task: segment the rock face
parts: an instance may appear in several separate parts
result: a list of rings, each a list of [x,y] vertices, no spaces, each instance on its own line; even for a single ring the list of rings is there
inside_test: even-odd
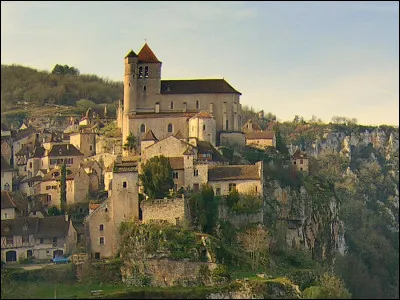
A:
[[[257,280],[238,280],[236,281],[223,291],[215,293],[210,293],[207,297],[207,299],[301,299],[301,293],[298,286],[293,284],[291,281],[286,278],[275,278],[277,279]]]
[[[312,255],[317,258],[325,258],[334,250],[339,250],[344,251],[345,247],[343,228],[342,223],[339,219],[338,201],[328,188],[321,185],[316,187],[321,192],[317,195],[312,196],[315,192],[307,190],[303,185],[299,191],[289,187],[282,188],[277,181],[266,183],[266,202],[272,202],[276,200],[281,204],[277,214],[278,221],[286,227],[286,240],[289,245],[295,247],[301,246],[311,251]]]

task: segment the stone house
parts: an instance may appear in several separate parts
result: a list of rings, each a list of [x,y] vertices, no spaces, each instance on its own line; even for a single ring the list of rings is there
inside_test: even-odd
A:
[[[302,172],[307,173],[309,172],[309,160],[307,154],[303,152],[299,149],[297,149],[293,154],[291,158],[291,163],[292,167],[296,168],[297,170]]]
[[[88,157],[92,156],[96,154],[96,133],[92,132],[85,132],[82,130],[78,131],[80,132],[70,134],[70,144],[76,147],[83,154],[85,158]]]
[[[41,192],[41,188],[40,185],[42,181],[42,176],[38,175],[39,176],[36,176],[28,178],[28,177],[23,179],[19,184],[19,190],[28,196],[39,194]]]
[[[28,208],[26,204],[22,201],[20,193],[17,193],[5,191],[1,191],[1,220],[12,219],[18,218],[19,217],[23,217],[27,215],[27,210]]]
[[[113,176],[110,195],[103,203],[97,207],[85,218],[84,223],[86,235],[87,247],[87,254],[93,259],[100,259],[114,257],[118,251],[119,239],[119,234],[118,232],[121,222],[134,220],[134,218],[139,219],[138,180],[137,161],[121,161],[115,163],[113,170]]]
[[[13,169],[8,162],[4,159],[3,155],[1,155],[1,191],[12,191],[13,189],[13,178],[16,173],[16,170]]]
[[[257,124],[256,124],[251,120],[253,119],[249,119],[242,127],[242,131],[247,134],[247,133],[258,132],[262,131],[261,127]]]
[[[246,145],[249,146],[263,149],[264,148],[268,147],[272,147],[276,148],[276,135],[274,131],[256,131],[254,132],[246,133],[245,137],[246,139]]]
[[[214,121],[203,119],[196,125],[194,120],[192,126],[198,126],[199,130],[195,128],[193,132],[202,133],[209,130],[207,123],[215,122],[216,144],[220,141],[218,137],[221,132],[230,133],[235,132],[241,135],[241,127],[242,119],[240,99],[241,93],[236,90],[227,82],[223,79],[168,80],[161,80],[161,63],[146,43],[137,55],[133,50],[125,56],[124,95],[124,101],[123,108],[119,107],[117,114],[118,118],[117,124],[122,125],[122,138],[124,142],[129,134],[133,133],[139,140],[151,129],[158,138],[162,139],[180,130],[184,137],[190,137],[192,131],[188,121],[198,112],[208,112]],[[214,146],[213,130],[202,136]],[[201,136],[196,137],[202,141]],[[125,151],[124,156],[129,155]]]
[[[66,191],[67,205],[71,205],[79,203],[87,203],[88,201],[87,195],[89,191],[89,183],[90,179],[89,177],[82,167],[72,169],[74,168],[67,168],[66,185]],[[47,173],[42,179],[40,186],[40,194],[48,194],[48,207],[53,206],[60,208],[60,196],[61,190],[60,186],[61,172],[60,168],[55,168]]]
[[[103,182],[102,177],[102,172],[103,174],[102,168],[99,163],[95,160],[88,160],[81,163],[81,166],[89,176],[89,190],[90,192],[94,192],[99,190]]]
[[[58,144],[51,146],[50,150],[46,151],[42,157],[42,164],[41,169],[45,169],[50,170],[54,168],[58,165],[62,165],[64,163],[70,168],[79,168],[80,164],[83,160],[84,155],[74,146],[70,144]]]
[[[15,165],[16,161],[16,159],[15,154],[19,152],[24,145],[30,141],[32,141],[32,138],[35,137],[39,138],[35,128],[31,126],[27,128],[22,130],[18,130],[12,138],[13,161]]]
[[[1,256],[2,261],[11,262],[32,257],[36,259],[44,259],[49,260],[57,256],[61,256],[72,252],[76,246],[77,236],[76,231],[72,223],[67,216],[54,216],[42,218],[34,217],[27,217],[4,220],[1,221]]]
[[[29,153],[26,164],[27,172],[27,178],[30,178],[38,175],[38,173],[42,167],[42,157],[44,156],[46,149],[42,146],[36,146],[33,150],[33,151]]]

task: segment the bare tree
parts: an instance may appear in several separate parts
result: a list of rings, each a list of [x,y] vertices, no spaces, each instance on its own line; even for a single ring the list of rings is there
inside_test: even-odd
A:
[[[259,265],[261,256],[267,251],[268,247],[268,232],[261,224],[257,225],[259,226],[248,229],[238,237],[238,238],[246,252],[250,253],[251,260],[252,264],[252,269],[257,270]]]

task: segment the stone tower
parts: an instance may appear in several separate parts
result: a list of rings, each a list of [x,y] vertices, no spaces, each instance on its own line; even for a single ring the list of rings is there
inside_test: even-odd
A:
[[[137,98],[137,74],[138,56],[132,49],[125,57],[124,64],[125,62],[124,85],[124,107],[122,127],[122,145],[126,144],[126,139],[129,134],[129,114],[136,114]],[[124,156],[128,154],[124,151]]]
[[[160,95],[161,85],[161,67],[162,63],[158,59],[150,48],[146,42],[145,44],[139,52],[138,55],[138,74],[137,78],[138,86],[138,100],[140,103],[140,107],[148,107],[150,102],[155,102],[152,100],[155,100],[154,96]],[[154,103],[152,103],[150,106],[153,107]]]

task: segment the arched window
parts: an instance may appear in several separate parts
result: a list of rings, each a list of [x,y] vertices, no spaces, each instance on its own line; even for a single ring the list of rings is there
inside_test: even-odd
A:
[[[139,67],[139,78],[142,78],[143,76],[143,68],[141,67]]]
[[[149,70],[148,66],[145,66],[145,73],[144,77],[147,78],[149,77]]]
[[[146,127],[145,129],[145,124],[141,124],[140,127],[140,131],[141,133],[145,133]]]
[[[168,123],[167,130],[170,134],[171,133],[173,132],[173,127],[171,123],[169,125]]]
[[[173,109],[174,108],[174,104],[172,100],[170,103],[170,109]]]
[[[197,99],[196,104],[196,109],[199,109],[199,101]]]

